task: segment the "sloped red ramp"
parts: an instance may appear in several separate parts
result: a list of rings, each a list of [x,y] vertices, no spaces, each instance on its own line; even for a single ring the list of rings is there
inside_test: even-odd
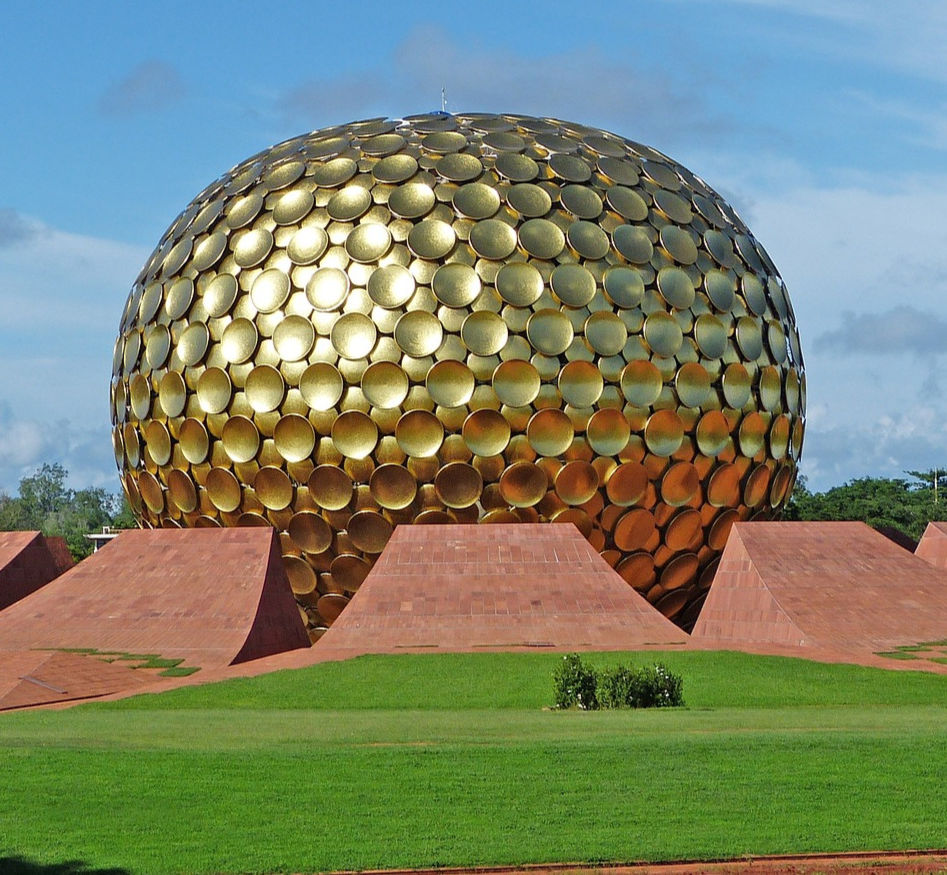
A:
[[[332,649],[348,655],[371,652],[505,650],[538,647],[577,650],[616,650],[653,644],[684,645],[688,636],[645,601],[596,552],[573,525],[491,525],[421,525],[397,527],[386,548],[346,609],[317,644],[317,650]]]
[[[697,642],[799,646],[878,651],[901,645],[947,638],[947,575],[860,522],[755,522],[734,524],[708,595],[691,636]]]
[[[46,539],[39,531],[0,532],[0,611],[49,583],[73,564],[63,541],[58,538]]]
[[[156,654],[168,658],[184,658],[188,665],[208,668],[227,665],[310,645],[284,570],[275,532],[268,528],[128,530],[52,583],[0,612],[0,651],[42,648],[94,648],[98,650]]]
[[[947,569],[947,522],[939,522],[931,521],[926,528],[915,550],[915,555],[939,569]]]
[[[154,681],[154,674],[136,671],[125,662],[110,663],[94,657],[59,651],[25,651],[0,651],[0,710],[4,710],[93,698],[123,691],[133,691]]]

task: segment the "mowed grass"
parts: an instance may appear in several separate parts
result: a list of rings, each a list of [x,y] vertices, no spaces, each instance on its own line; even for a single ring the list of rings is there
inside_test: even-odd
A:
[[[770,853],[947,847],[947,677],[720,652],[592,654],[586,660],[596,666],[663,662],[684,677],[685,708],[653,711],[558,712],[549,710],[556,653],[370,657],[67,710],[0,715],[0,857],[9,871],[24,863],[50,867],[68,861],[135,872],[307,872],[348,869],[568,861],[618,861],[714,858]]]

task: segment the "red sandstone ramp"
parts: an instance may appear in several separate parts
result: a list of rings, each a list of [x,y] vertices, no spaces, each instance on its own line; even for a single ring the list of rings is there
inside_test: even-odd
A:
[[[116,662],[110,663],[94,657],[58,651],[0,651],[0,710],[11,709],[94,698],[124,691],[134,691],[156,680],[153,673],[133,670],[127,663]]]
[[[275,532],[269,528],[231,528],[227,529],[128,530],[52,583],[0,613],[0,650],[25,650],[37,648],[94,648],[98,650],[157,654],[163,657],[184,658],[188,664],[204,667],[223,666],[310,645],[283,567]]]
[[[57,543],[53,549],[41,533],[37,531],[17,531],[13,532],[0,532],[0,611],[41,588],[60,575],[71,563],[67,564]],[[63,539],[49,539],[55,543]]]
[[[947,576],[860,522],[752,522],[733,525],[710,591],[691,635],[695,642],[774,645],[782,647],[808,646],[835,649],[882,651],[896,646],[947,638]]]
[[[939,569],[947,569],[947,522],[930,521],[915,549],[915,555]]]
[[[343,654],[415,651],[457,652],[484,649],[509,650],[541,646],[575,650],[604,650],[627,649],[650,644],[679,645],[687,642],[687,635],[646,602],[594,550],[573,525],[422,525],[397,527],[389,543],[346,609],[317,644],[316,651],[335,650]]]

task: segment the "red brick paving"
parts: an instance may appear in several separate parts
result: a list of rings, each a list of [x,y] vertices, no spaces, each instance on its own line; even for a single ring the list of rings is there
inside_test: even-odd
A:
[[[763,644],[786,648],[825,648],[871,652],[947,637],[947,575],[861,523],[851,522],[736,523],[731,532],[713,583],[692,634],[693,641],[720,644]]]
[[[488,649],[511,650],[538,647],[581,650],[628,649],[647,644],[684,645],[688,636],[654,609],[613,570],[572,525],[400,525],[351,602],[318,643],[316,649],[354,653],[423,651],[454,652]]]
[[[61,538],[46,539],[39,531],[11,532],[0,532],[0,611],[39,589],[57,577],[72,564],[71,556],[61,554],[65,543]]]
[[[206,667],[222,666],[310,644],[284,572],[275,531],[267,528],[232,528],[228,529],[128,530],[52,583],[0,612],[0,650],[91,647],[103,651],[154,653],[171,658],[184,658],[188,665]]]
[[[724,861],[698,861],[667,863],[577,864],[536,864],[519,867],[479,867],[418,870],[368,870],[361,875],[815,875],[819,873],[851,873],[855,875],[922,875],[947,871],[947,850],[897,852],[856,852],[839,854],[785,855],[753,857]]]

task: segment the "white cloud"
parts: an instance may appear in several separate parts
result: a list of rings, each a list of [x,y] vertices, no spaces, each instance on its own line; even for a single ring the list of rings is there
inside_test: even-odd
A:
[[[0,250],[0,425],[4,438],[0,443],[0,489],[15,491],[19,479],[44,461],[61,461],[71,470],[73,486],[99,485],[116,486],[109,434],[108,391],[113,346],[124,301],[147,252],[144,248],[62,231],[16,213],[16,225],[30,228],[30,233]]]

